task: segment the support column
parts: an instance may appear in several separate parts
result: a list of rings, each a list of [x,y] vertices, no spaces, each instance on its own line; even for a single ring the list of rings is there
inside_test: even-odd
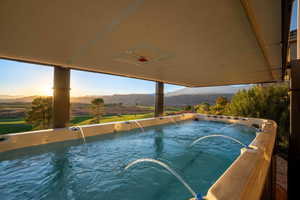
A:
[[[299,180],[300,174],[299,168],[300,158],[300,102],[300,60],[296,60],[291,63],[291,67],[290,78],[291,76],[290,85],[290,133],[289,137],[288,168],[288,195],[290,196],[293,194],[298,194],[299,188],[297,182]]]
[[[299,165],[300,161],[300,102],[300,32],[300,5],[300,1],[298,0],[297,27],[297,51],[296,49],[297,60],[293,60],[290,64],[290,123],[289,145],[288,156],[288,195],[291,199],[294,196],[299,194],[298,184],[297,183],[300,177]]]
[[[158,117],[163,116],[164,108],[164,83],[160,82],[156,82],[156,86],[155,103],[155,117]]]
[[[62,128],[67,127],[69,122],[70,116],[70,69],[65,68],[57,66],[55,66],[54,69],[54,79],[53,106],[53,128]]]
[[[300,48],[300,28],[299,30],[300,26],[300,12],[299,14],[300,10],[300,1],[298,0],[296,0],[298,4],[297,11],[297,49],[296,56],[297,54],[297,59],[300,59],[300,50],[299,52]],[[294,3],[296,3],[295,1]]]

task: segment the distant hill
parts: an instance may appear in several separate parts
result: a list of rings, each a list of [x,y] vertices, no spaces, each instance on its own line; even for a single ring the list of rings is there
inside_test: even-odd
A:
[[[13,99],[23,97],[23,96],[7,95],[0,95],[0,99]]]
[[[37,97],[39,96],[29,96],[25,97],[11,96],[9,98],[5,97],[1,97],[3,96],[7,96],[5,95],[1,95],[0,98],[0,103],[7,103],[20,102],[27,103],[32,102],[32,100]]]
[[[114,95],[94,96],[89,96],[75,97],[71,97],[71,102],[76,103],[89,103],[95,98],[103,98],[104,102],[108,104],[119,103],[121,103],[125,105],[137,105],[135,104],[144,105],[152,105],[154,102],[154,95],[148,94],[127,94],[125,95]]]
[[[139,105],[150,106],[154,105],[154,95],[146,94],[130,94],[128,95],[122,95],[100,96],[92,96],[76,97],[72,97],[71,100],[72,103],[81,103],[88,104],[95,98],[103,98],[105,103],[108,104],[121,103],[128,106]],[[176,106],[193,105],[198,104],[202,102],[206,102],[212,104],[218,96],[225,96],[230,99],[233,94],[197,94],[193,95],[188,95],[166,96],[165,99],[165,104],[169,106]],[[26,103],[33,102],[31,101],[38,96],[31,96],[29,97],[16,98],[4,99],[0,99],[0,103],[11,103],[22,102]]]
[[[251,86],[247,85],[248,86],[228,86],[212,87],[190,88],[185,88],[172,92],[165,94],[165,104],[169,106],[176,106],[193,105],[205,102],[212,104],[218,96],[224,96],[231,100],[233,94],[242,89],[247,89]],[[154,105],[154,94],[128,94],[124,95],[115,95],[93,96],[71,97],[71,103],[89,103],[95,98],[103,98],[106,104],[120,103],[131,106],[134,105],[142,105],[149,106]],[[17,97],[13,98],[13,96],[1,95],[0,98],[0,103],[27,102],[32,102],[32,100],[39,96]]]
[[[225,86],[209,87],[205,87],[189,88],[185,88],[172,92],[166,94],[166,96],[174,96],[185,95],[189,95],[212,94],[233,94],[243,89],[247,89],[251,87],[251,85],[241,85],[237,86]]]

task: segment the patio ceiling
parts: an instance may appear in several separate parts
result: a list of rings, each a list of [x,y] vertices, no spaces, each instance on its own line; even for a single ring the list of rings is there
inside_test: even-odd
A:
[[[207,1],[193,0],[93,0],[86,1],[81,0],[0,0],[0,57],[10,59],[50,65],[56,65],[71,68],[138,78],[194,87],[265,82],[279,81],[281,77],[281,0],[211,0]]]

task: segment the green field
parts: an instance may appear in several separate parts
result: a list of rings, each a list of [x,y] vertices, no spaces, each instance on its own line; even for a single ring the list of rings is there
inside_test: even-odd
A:
[[[5,119],[0,119],[0,134],[23,132],[32,130],[32,126],[28,124],[27,125],[23,118],[6,118],[8,119],[3,118]],[[111,116],[105,116],[101,119],[100,123],[112,122],[117,121],[123,121],[139,119],[148,118],[153,117],[154,113],[148,113],[146,114],[132,114],[117,116],[119,115]],[[91,123],[92,117],[90,116],[76,116],[78,117],[73,117],[70,122],[70,126],[82,125],[86,125]]]
[[[77,125],[84,122],[85,121],[89,120],[93,117],[89,116],[75,116],[77,117],[73,117],[70,121],[70,125]]]
[[[0,119],[0,134],[15,133],[19,132],[23,132],[32,130],[32,126],[28,124],[25,123],[24,119],[20,118],[11,118],[13,119],[7,118],[9,119]]]
[[[0,103],[0,134],[15,133],[29,131],[33,129],[33,127],[25,122],[24,118],[27,112],[31,105],[31,103],[17,102],[12,103]],[[142,106],[144,105],[127,106],[116,104],[107,104],[105,108],[106,113],[104,117],[99,121],[102,123],[117,121],[123,121],[139,119],[153,117],[154,106]],[[78,103],[71,103],[71,112],[73,116],[70,121],[70,126],[84,125],[91,124],[92,116],[90,116],[90,104]],[[180,111],[184,108],[176,106],[165,106],[165,114],[169,114]]]
[[[100,123],[104,123],[118,121],[123,121],[139,119],[148,118],[153,117],[155,115],[152,113],[148,113],[146,114],[132,114],[117,116],[111,116],[103,117],[100,121]],[[90,124],[90,122],[92,119],[91,117],[88,119],[73,125],[83,125]]]
[[[16,133],[29,131],[33,129],[32,125],[25,123],[24,116],[26,115],[26,111],[30,105],[30,103],[0,103],[0,109],[2,109],[2,113],[0,113],[0,134]],[[106,107],[106,114],[100,121],[100,123],[104,123],[118,121],[123,121],[139,119],[154,117],[154,106],[144,106],[140,105],[136,106],[126,106],[110,105]],[[92,118],[89,113],[89,104],[82,104],[76,103],[72,105],[73,112],[71,112],[73,116],[70,121],[70,126],[84,125],[91,124]],[[165,111],[166,114],[174,113],[182,110],[182,107],[170,106],[166,106]]]

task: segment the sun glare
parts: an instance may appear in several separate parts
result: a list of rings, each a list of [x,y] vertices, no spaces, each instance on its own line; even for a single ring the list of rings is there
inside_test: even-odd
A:
[[[53,91],[52,86],[46,85],[47,86],[42,86],[39,91],[39,95],[46,96],[52,96],[53,95]]]

